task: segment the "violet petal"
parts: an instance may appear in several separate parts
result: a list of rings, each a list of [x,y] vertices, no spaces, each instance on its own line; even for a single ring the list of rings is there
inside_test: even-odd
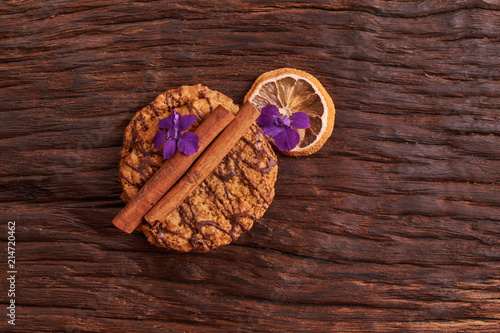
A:
[[[275,123],[275,119],[280,116],[279,109],[274,105],[268,104],[270,105],[268,105],[261,109],[261,113],[257,119],[258,124],[263,127]]]
[[[277,148],[282,151],[287,152],[291,151],[292,149],[296,147],[299,142],[300,138],[300,136],[296,130],[291,128],[283,128],[274,138],[274,142]]]
[[[176,143],[174,139],[170,139],[166,141],[163,147],[163,156],[165,160],[170,158],[175,152],[176,148]]]
[[[295,112],[290,118],[291,122],[292,120],[291,126],[298,129],[305,129],[310,127],[310,119],[308,115],[306,113],[302,112]]]
[[[265,126],[271,125],[275,123],[275,116],[262,113],[261,113],[257,119],[257,123],[262,127],[267,127]]]
[[[178,143],[178,149],[183,153],[186,155],[191,155],[197,152],[199,148],[199,140],[198,136],[194,133],[190,132],[186,132],[181,135],[180,135]]]
[[[161,130],[157,132],[153,139],[154,147],[156,149],[160,147],[165,142],[167,134],[167,132],[163,130]]]
[[[278,107],[272,104],[269,104],[267,105],[261,109],[261,113],[267,114],[275,116],[279,116],[280,115]]]
[[[273,136],[274,136],[279,133],[282,129],[280,126],[276,126],[275,124],[270,124],[272,125],[268,125],[264,127],[263,128],[262,133],[266,135]]]
[[[179,132],[182,132],[186,130],[195,122],[196,118],[196,116],[194,115],[184,115],[186,116],[182,116],[179,121]]]
[[[159,121],[158,126],[159,128],[168,129],[172,128],[174,124],[174,112],[176,111],[173,111],[168,117],[164,118]]]

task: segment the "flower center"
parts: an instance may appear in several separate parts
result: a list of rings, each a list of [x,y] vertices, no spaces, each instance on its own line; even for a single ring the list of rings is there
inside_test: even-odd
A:
[[[290,127],[291,123],[290,119],[286,116],[282,115],[276,118],[276,125],[280,127]]]

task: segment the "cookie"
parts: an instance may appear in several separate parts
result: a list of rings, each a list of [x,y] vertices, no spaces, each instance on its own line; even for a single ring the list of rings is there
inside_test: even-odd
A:
[[[158,223],[154,227],[143,221],[138,228],[146,235],[149,242],[154,245],[182,252],[187,252],[192,250],[205,252],[236,240],[244,232],[250,229],[255,221],[262,217],[274,198],[274,186],[277,176],[277,159],[269,141],[262,133],[260,127],[254,124],[203,182],[193,190],[175,211],[160,218]],[[174,109],[182,115],[193,114],[197,116],[193,129],[220,104],[234,114],[238,112],[238,106],[227,96],[199,84],[194,86],[185,86],[162,93],[152,102],[137,113],[127,127],[125,131],[121,155],[119,175],[123,190],[121,198],[126,203],[133,198],[142,187],[163,163],[161,149],[153,149],[153,138],[158,130],[158,121],[168,116]]]

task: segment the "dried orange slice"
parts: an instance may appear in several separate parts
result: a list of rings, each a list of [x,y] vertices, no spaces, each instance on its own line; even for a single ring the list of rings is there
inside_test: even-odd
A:
[[[282,68],[267,72],[258,77],[245,97],[244,102],[250,100],[259,110],[269,104],[276,105],[282,115],[290,116],[296,112],[304,112],[309,116],[311,125],[308,129],[297,129],[300,136],[299,144],[295,148],[288,152],[282,153],[292,156],[305,156],[316,152],[321,148],[332,133],[333,129],[335,114],[335,108],[332,100],[325,89],[317,79],[308,73],[303,71],[291,68]]]

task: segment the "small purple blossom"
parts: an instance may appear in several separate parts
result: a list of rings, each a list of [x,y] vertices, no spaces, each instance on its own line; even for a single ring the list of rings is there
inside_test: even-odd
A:
[[[196,115],[188,115],[182,116],[173,109],[172,113],[166,118],[160,120],[157,126],[161,129],[156,134],[153,140],[155,150],[163,145],[163,155],[164,159],[168,159],[174,154],[176,149],[177,149],[186,155],[191,155],[197,152],[199,148],[199,139],[197,135],[191,132],[185,132],[196,120]]]
[[[288,117],[280,114],[279,109],[274,105],[270,104],[261,109],[261,114],[257,119],[258,124],[263,127],[263,134],[274,137],[274,142],[277,148],[282,151],[289,152],[299,144],[300,137],[299,133],[294,129],[306,129],[310,127],[310,120],[308,115],[302,112],[294,112],[291,117]]]

